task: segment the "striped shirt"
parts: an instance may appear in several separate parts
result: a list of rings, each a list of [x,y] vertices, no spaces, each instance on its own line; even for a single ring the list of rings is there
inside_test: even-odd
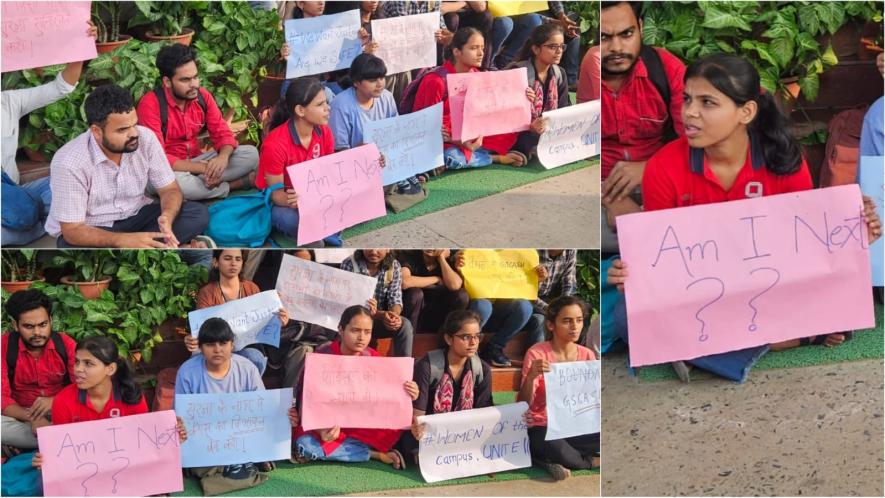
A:
[[[148,128],[139,125],[139,146],[136,151],[123,154],[120,166],[108,159],[94,138],[92,132],[88,130],[63,146],[53,157],[50,167],[50,179],[53,198],[45,229],[52,236],[57,237],[61,234],[60,223],[82,223],[97,227],[111,227],[114,222],[132,217],[143,207],[155,201],[145,195],[145,189],[148,183],[156,190],[162,189],[176,180],[156,135]]]
[[[539,250],[540,265],[544,266],[548,274],[547,278],[539,283],[538,298],[534,305],[535,312],[545,314],[549,301],[556,297],[576,294],[577,289],[576,270],[577,251],[573,249],[566,249],[556,259],[550,256],[548,250]]]
[[[388,266],[383,264],[376,275],[377,281],[375,293],[374,297],[377,302],[377,306],[378,310],[387,311],[391,310],[393,306],[397,305],[402,306],[402,277],[400,264],[397,260],[393,259],[392,265]],[[339,269],[369,276],[370,276],[365,260],[354,256],[343,260]]]

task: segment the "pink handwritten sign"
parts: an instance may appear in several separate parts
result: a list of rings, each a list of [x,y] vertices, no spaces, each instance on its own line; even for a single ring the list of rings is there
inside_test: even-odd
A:
[[[144,496],[183,491],[183,485],[179,442],[174,410],[85,422],[43,427],[37,430],[39,449],[43,459],[42,473],[45,496]]]
[[[625,287],[629,334],[630,362],[636,366],[688,359],[831,332],[868,328],[874,325],[867,231],[861,215],[861,196],[857,184],[788,194],[621,216],[617,220],[621,255],[630,272]]]
[[[379,150],[373,143],[290,166],[287,170],[298,198],[299,221],[297,243],[301,245],[320,240],[353,225],[386,215],[383,192]]]
[[[309,354],[305,361],[303,404],[301,415],[302,426],[305,430],[324,429],[336,426],[350,428],[402,429],[410,427],[412,414],[412,401],[402,385],[412,379],[414,360],[409,358],[346,356],[323,354]]]
[[[91,1],[66,2],[62,1],[3,1],[0,10],[2,14],[2,72],[39,67],[76,61],[90,60],[97,56],[95,40],[87,34],[88,27],[87,22],[91,17]]]
[[[531,111],[530,104],[525,95],[527,84],[527,72],[526,67],[502,71],[462,73],[451,73],[446,76],[452,122],[452,133],[455,140],[471,140],[479,136],[490,136],[527,130],[531,121]]]

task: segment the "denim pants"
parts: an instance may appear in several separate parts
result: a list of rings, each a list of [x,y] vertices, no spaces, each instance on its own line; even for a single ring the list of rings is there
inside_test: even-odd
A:
[[[496,17],[493,22],[492,49],[493,56],[497,56],[496,65],[501,70],[514,59],[530,35],[532,30],[544,22],[538,13],[529,13],[520,15],[507,17]]]
[[[268,360],[266,356],[260,351],[256,349],[248,347],[244,348],[234,353],[247,359],[257,367],[260,375],[263,375],[266,369]]]
[[[272,228],[283,233],[287,237],[297,242],[298,226],[300,218],[298,210],[287,206],[281,206],[273,205],[271,215],[271,222]],[[299,245],[299,247],[324,247],[323,241],[318,241],[310,244]]]
[[[480,325],[484,333],[489,332],[494,334],[490,344],[495,349],[502,351],[509,340],[525,327],[528,322],[533,310],[531,303],[523,299],[497,299],[493,300],[479,299],[470,302],[469,309],[480,315],[481,321]]]
[[[42,200],[42,211],[38,213],[27,213],[38,221],[28,229],[15,229],[4,226],[2,228],[2,245],[20,246],[28,244],[45,235],[44,224],[50,209],[52,196],[49,177],[45,177],[20,185],[14,185],[4,182],[3,188],[4,192],[4,204],[2,208],[4,212],[14,211],[21,206],[9,205],[14,197],[10,195],[7,200],[6,193],[7,189],[21,189],[34,199]]]
[[[451,170],[484,167],[492,164],[491,152],[484,148],[480,148],[472,152],[469,163],[464,153],[459,147],[454,146],[445,149],[444,154],[446,168]]]
[[[370,448],[363,442],[353,438],[347,437],[331,454],[326,455],[321,444],[313,434],[304,434],[296,440],[296,444],[297,454],[312,460],[323,460],[347,462],[364,462],[370,460]]]

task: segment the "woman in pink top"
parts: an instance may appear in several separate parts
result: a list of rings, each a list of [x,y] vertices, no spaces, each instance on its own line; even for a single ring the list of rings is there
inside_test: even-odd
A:
[[[522,369],[522,385],[516,401],[526,401],[529,405],[529,434],[531,454],[536,462],[550,472],[555,480],[561,480],[570,476],[570,469],[590,469],[599,466],[599,434],[590,434],[555,440],[545,441],[547,427],[546,394],[543,374],[550,371],[550,363],[596,360],[593,351],[577,344],[587,312],[586,304],[575,296],[561,296],[550,303],[547,310],[545,324],[551,340],[533,345],[526,353]]]

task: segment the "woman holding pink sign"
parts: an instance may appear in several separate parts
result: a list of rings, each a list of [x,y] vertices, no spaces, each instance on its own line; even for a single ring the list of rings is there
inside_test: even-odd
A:
[[[780,113],[771,94],[761,91],[759,74],[751,63],[740,57],[726,54],[713,54],[697,60],[688,67],[685,74],[685,96],[682,112],[686,135],[667,144],[648,160],[642,182],[644,209],[648,211],[722,202],[808,190],[813,187],[808,167],[800,152],[799,144],[789,131],[785,117]],[[682,382],[689,382],[691,367],[697,367],[737,382],[743,382],[756,361],[770,349],[779,350],[812,343],[833,346],[841,344],[848,336],[847,332],[818,336],[750,348],[671,363]],[[864,197],[863,217],[868,226],[870,244],[881,236],[881,227],[872,199]],[[628,275],[627,264],[616,259],[608,271],[608,281],[622,291]],[[626,317],[623,307],[615,312]]]

